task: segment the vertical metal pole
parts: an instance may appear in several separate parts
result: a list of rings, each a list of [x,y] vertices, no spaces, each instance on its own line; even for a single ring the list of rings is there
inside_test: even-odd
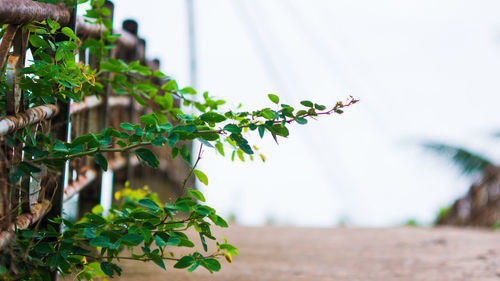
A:
[[[100,203],[100,199],[102,190],[101,181],[103,172],[101,171],[100,167],[92,167],[93,161],[84,161],[90,168],[96,170],[97,174],[96,178],[91,185],[82,190],[79,195],[78,210],[78,218],[82,218],[86,212],[91,211],[92,207]],[[104,95],[101,95],[102,103],[97,110],[97,117],[98,115],[97,126],[99,132],[109,125],[109,112],[108,100],[112,93],[112,88],[109,83],[104,86]],[[104,6],[110,10],[110,16],[106,18],[114,21],[114,5],[112,1],[106,1]],[[87,114],[82,117],[82,121],[87,123],[87,127],[83,129],[82,134],[89,132],[88,127],[90,121],[88,111]],[[96,58],[92,58],[93,62],[93,67],[99,68],[99,63]],[[108,73],[104,75],[108,79],[112,78],[111,74]],[[108,52],[105,57],[110,57],[112,52]],[[89,53],[89,62],[91,57]]]
[[[189,51],[190,79],[190,83],[193,88],[197,90],[197,84],[198,80],[197,73],[197,67],[196,44],[195,23],[194,4],[194,0],[187,0],[187,9],[188,29]],[[191,152],[194,153],[193,148],[194,150],[194,144],[192,141],[187,144]],[[195,99],[199,98],[196,95]]]
[[[196,47],[195,24],[194,4],[194,0],[187,0],[187,7],[188,29],[189,43],[190,77],[190,83],[192,87],[196,89],[198,80],[197,73],[197,64]]]

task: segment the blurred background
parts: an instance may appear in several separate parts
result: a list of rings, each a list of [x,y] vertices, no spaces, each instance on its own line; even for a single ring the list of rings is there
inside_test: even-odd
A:
[[[207,202],[225,217],[244,225],[280,224],[327,227],[342,225],[372,227],[401,225],[410,220],[430,226],[441,208],[451,205],[457,198],[466,194],[475,178],[461,175],[451,162],[423,148],[422,142],[434,141],[466,147],[500,163],[500,139],[493,137],[500,129],[497,117],[500,98],[500,2],[491,0],[469,1],[338,0],[334,1],[304,0],[187,0],[183,1],[119,0],[115,9],[115,24],[127,19],[136,19],[140,24],[139,35],[147,40],[147,57],[160,57],[162,71],[175,78],[181,86],[193,85],[199,90],[228,101],[227,108],[235,108],[241,103],[249,110],[272,105],[266,95],[272,93],[279,96],[282,103],[296,105],[302,100],[309,100],[330,106],[352,95],[361,101],[343,114],[311,120],[307,126],[294,125],[288,139],[281,139],[278,146],[271,138],[260,141],[257,135],[254,141],[268,160],[264,163],[259,160],[233,163],[207,148],[199,167],[209,176],[209,187],[200,186],[207,198]]]

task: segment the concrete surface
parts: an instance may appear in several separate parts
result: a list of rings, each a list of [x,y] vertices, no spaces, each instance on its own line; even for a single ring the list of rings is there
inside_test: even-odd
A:
[[[192,281],[196,280],[245,281],[321,281],[325,280],[374,281],[410,281],[414,280],[431,281],[500,281],[500,231],[473,229],[439,228],[434,229],[418,228],[365,229],[345,228],[328,229],[310,228],[276,227],[272,226],[256,228],[236,226],[231,226],[227,229],[217,229],[217,237],[223,236],[240,249],[240,256],[234,257],[232,265],[222,260],[222,271],[211,274],[202,267],[191,273],[179,269],[167,268],[166,272],[154,264],[130,261],[122,262],[124,273],[118,280],[152,280]]]

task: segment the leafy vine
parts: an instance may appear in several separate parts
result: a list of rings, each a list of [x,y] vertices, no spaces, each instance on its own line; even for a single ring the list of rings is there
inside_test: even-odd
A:
[[[50,280],[50,272],[57,271],[63,274],[76,274],[79,280],[90,280],[97,276],[116,276],[123,272],[118,263],[122,259],[153,262],[166,270],[165,260],[175,260],[174,268],[187,268],[190,272],[201,266],[214,273],[222,268],[217,258],[224,257],[229,263],[239,251],[225,240],[217,242],[215,252],[209,253],[206,239],[215,240],[210,226],[228,227],[226,221],[218,215],[214,209],[204,204],[205,198],[201,192],[187,187],[187,180],[194,175],[204,184],[208,184],[207,176],[196,167],[201,157],[202,148],[214,148],[223,156],[231,150],[231,159],[253,157],[255,152],[247,137],[255,130],[262,139],[267,133],[275,140],[289,135],[288,125],[293,123],[306,124],[309,119],[324,115],[339,114],[358,101],[351,97],[346,102],[338,102],[331,108],[308,101],[302,101],[299,109],[280,103],[279,97],[273,94],[267,95],[274,106],[251,111],[220,110],[225,101],[213,98],[206,92],[196,99],[197,91],[190,87],[180,88],[175,80],[166,80],[167,76],[159,70],[153,71],[138,61],[127,63],[123,60],[107,57],[119,35],[111,33],[112,23],[108,18],[110,11],[104,5],[104,0],[91,0],[91,9],[86,11],[86,21],[102,27],[100,38],[80,39],[71,29],[51,20],[26,24],[22,28],[30,31],[29,44],[34,58],[31,64],[21,71],[19,87],[25,92],[25,103],[30,107],[68,101],[81,102],[84,96],[102,97],[106,85],[110,85],[116,94],[133,97],[138,104],[152,109],[152,113],[141,115],[139,124],[121,123],[119,128],[109,127],[99,132],[90,132],[68,141],[46,134],[31,135],[32,125],[6,138],[12,147],[23,146],[24,157],[9,178],[13,184],[23,176],[33,176],[46,168],[54,172],[72,158],[92,157],[105,172],[108,168],[107,152],[132,152],[141,163],[157,168],[160,162],[150,147],[169,149],[173,158],[180,157],[191,164],[191,153],[183,141],[197,140],[202,143],[198,157],[183,182],[184,194],[171,203],[162,203],[154,193],[127,188],[116,195],[122,202],[109,210],[109,215],[103,215],[103,207],[97,206],[76,223],[58,217],[52,221],[65,227],[62,233],[52,227],[16,230],[14,242],[0,259],[0,276],[7,280]],[[172,247],[194,248],[194,244],[185,233],[190,227],[198,231],[205,255],[197,250],[190,254],[177,256],[171,251]],[[76,61],[78,55],[84,48],[97,57],[99,62],[95,68]],[[5,107],[4,97],[9,89],[5,81],[5,69],[0,75],[0,107]],[[174,106],[176,98],[191,112]],[[168,81],[158,86],[152,79]],[[56,40],[64,35],[66,40]]]

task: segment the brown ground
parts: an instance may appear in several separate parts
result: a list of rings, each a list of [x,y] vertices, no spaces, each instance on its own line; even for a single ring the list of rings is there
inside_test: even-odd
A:
[[[133,280],[152,281],[159,280],[182,281],[206,280],[235,281],[265,281],[321,281],[325,280],[396,281],[420,280],[425,281],[476,281],[500,281],[500,233],[486,230],[445,228],[429,229],[418,228],[358,229],[345,228],[329,229],[283,227],[267,227],[255,228],[232,226],[217,233],[228,238],[229,242],[240,248],[240,256],[235,257],[231,265],[222,260],[222,271],[211,275],[202,267],[191,273],[177,269],[168,269],[167,273],[154,264],[131,262],[123,262],[124,276],[118,280]]]

